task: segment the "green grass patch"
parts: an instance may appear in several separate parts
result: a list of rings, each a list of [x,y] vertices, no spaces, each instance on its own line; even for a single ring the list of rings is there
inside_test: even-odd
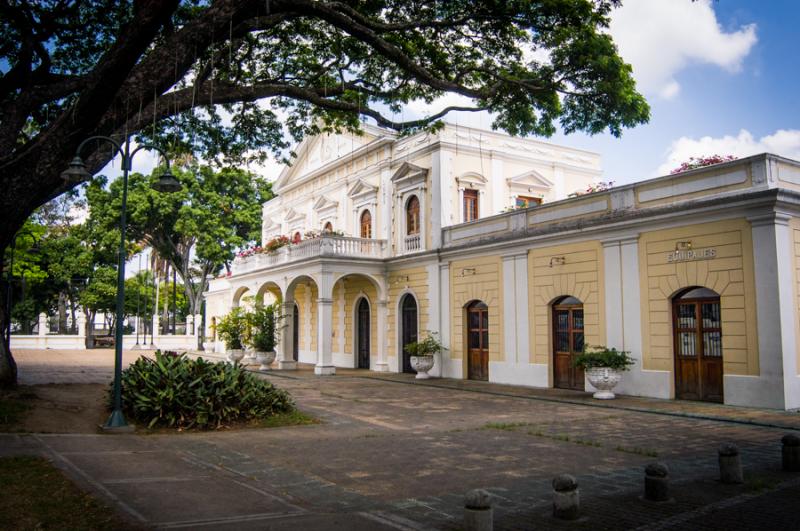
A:
[[[653,449],[642,448],[634,447],[630,447],[618,446],[614,449],[620,452],[633,454],[651,457],[657,457],[659,456],[658,452]]]
[[[18,395],[6,395],[0,396],[0,431],[11,431],[17,429],[23,420],[27,412],[32,406],[26,401],[37,397],[31,393],[26,393]]]
[[[304,425],[319,424],[320,420],[296,409],[292,411],[281,413],[277,413],[267,418],[261,419],[257,422],[257,427],[269,428]]]
[[[566,434],[552,434],[546,433],[540,430],[527,430],[528,435],[566,442],[570,442],[576,444],[584,446],[596,447],[600,447],[604,446],[600,442],[591,440],[576,438]]]
[[[503,423],[493,422],[489,422],[484,425],[481,429],[490,429],[508,431],[513,431],[517,428],[529,426],[531,423],[521,422],[509,422]]]
[[[132,525],[123,520],[109,508],[103,505],[91,496],[80,490],[47,460],[37,457],[12,457],[0,459],[0,529],[28,530],[41,529],[100,530],[120,530],[135,529]]]
[[[761,477],[755,478],[747,478],[745,481],[745,487],[749,492],[753,492],[758,493],[763,491],[774,490],[780,482],[774,479],[769,479]]]

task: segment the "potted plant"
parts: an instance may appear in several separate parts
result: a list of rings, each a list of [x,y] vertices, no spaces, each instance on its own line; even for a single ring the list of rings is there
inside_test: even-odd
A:
[[[599,399],[612,399],[616,397],[612,390],[619,382],[623,372],[628,370],[635,360],[629,356],[629,352],[603,346],[593,346],[587,345],[582,353],[575,357],[574,366],[583,369],[589,381],[597,390],[592,397]]]
[[[244,354],[243,348],[248,332],[248,328],[246,314],[242,308],[236,307],[231,310],[228,314],[218,320],[216,327],[218,337],[225,342],[228,357],[231,362],[237,362],[243,358]]]
[[[411,367],[417,372],[416,379],[426,379],[430,378],[428,371],[432,369],[434,365],[434,354],[440,352],[444,348],[436,338],[436,332],[427,332],[427,337],[419,341],[410,343],[405,346],[405,350],[410,356]]]
[[[250,331],[249,342],[255,352],[256,361],[260,364],[259,370],[264,371],[269,370],[269,365],[273,363],[276,357],[275,347],[278,339],[277,322],[279,318],[276,305],[257,305],[253,311],[248,314]]]

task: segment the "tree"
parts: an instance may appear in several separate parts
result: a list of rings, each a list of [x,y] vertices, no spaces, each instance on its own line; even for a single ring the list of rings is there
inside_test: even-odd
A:
[[[295,138],[322,129],[359,126],[359,115],[403,132],[435,124],[448,110],[488,110],[495,114],[494,126],[515,134],[552,135],[558,122],[564,131],[612,132],[646,122],[650,111],[606,30],[610,12],[620,0],[507,0],[430,2],[415,0],[325,1],[321,0],[136,0],[132,2],[49,0],[30,2],[14,0],[1,4],[0,149],[0,252],[36,208],[76,185],[59,178],[81,141],[92,135],[133,135],[200,153],[207,160],[226,159],[226,163],[285,149],[284,126]],[[402,104],[414,99],[430,101],[448,92],[470,98],[471,105],[453,106],[419,120],[397,120]],[[105,144],[90,144],[82,154],[94,173],[114,156]],[[6,370],[11,354],[0,355],[0,383],[11,383]]]
[[[117,272],[115,267],[109,266],[101,266],[94,270],[92,275],[87,284],[86,288],[80,293],[80,302],[86,313],[87,317],[87,337],[91,338],[94,327],[95,318],[98,313],[104,313],[115,318],[117,277]],[[116,324],[112,321],[109,325],[113,335],[113,329]],[[88,339],[90,345],[92,340]]]
[[[228,167],[215,172],[210,166],[195,166],[184,170],[176,168],[174,172],[184,187],[178,193],[162,194],[152,189],[150,185],[158,176],[158,169],[151,177],[133,173],[129,179],[128,204],[128,237],[154,249],[180,275],[189,313],[198,314],[209,278],[232,261],[236,250],[257,240],[260,235],[262,204],[272,197],[270,184],[245,171]],[[121,181],[115,180],[107,189],[102,180],[96,179],[87,190],[91,222],[112,232],[118,223],[121,203]]]

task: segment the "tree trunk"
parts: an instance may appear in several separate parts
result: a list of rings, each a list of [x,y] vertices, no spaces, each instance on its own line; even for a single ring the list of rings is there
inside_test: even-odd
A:
[[[68,333],[67,328],[67,313],[66,294],[61,290],[58,295],[58,327],[57,334],[64,334]]]
[[[9,329],[10,317],[6,312],[6,301],[7,291],[3,290],[3,295],[4,299],[0,305],[0,388],[7,388],[15,386],[17,382],[17,368],[16,363],[10,350],[6,347],[10,345],[10,337],[7,337],[6,333]],[[5,283],[1,283],[4,287],[9,288]],[[0,277],[2,273],[0,270]]]

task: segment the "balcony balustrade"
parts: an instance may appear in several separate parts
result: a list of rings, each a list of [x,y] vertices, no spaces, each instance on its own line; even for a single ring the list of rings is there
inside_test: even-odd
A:
[[[404,240],[404,248],[407,253],[419,251],[421,250],[421,234],[413,234],[411,235],[407,235]]]
[[[242,258],[236,258],[233,263],[232,273],[236,275],[312,258],[330,258],[349,257],[353,258],[382,259],[386,257],[387,249],[386,240],[323,235],[319,237],[284,246],[270,253],[261,253]]]

